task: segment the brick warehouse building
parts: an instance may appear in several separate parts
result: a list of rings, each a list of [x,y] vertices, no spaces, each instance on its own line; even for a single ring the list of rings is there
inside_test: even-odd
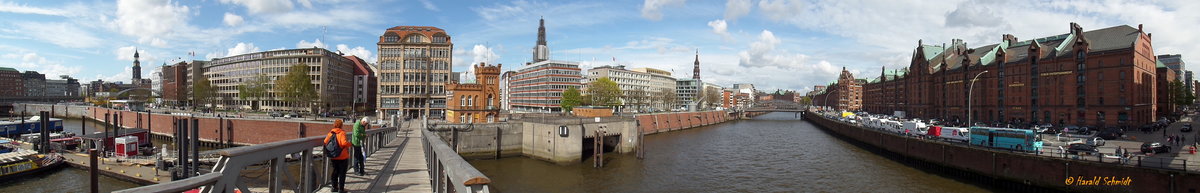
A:
[[[452,123],[489,123],[496,122],[500,113],[499,80],[498,78],[503,65],[487,65],[483,63],[471,66],[475,71],[474,77],[476,77],[474,82],[452,82],[447,85],[448,95],[446,117],[446,121]]]
[[[815,94],[812,98],[812,103],[817,106],[831,106],[825,104],[832,104],[834,109],[838,110],[857,111],[862,110],[864,98],[863,91],[863,84],[866,80],[855,79],[851,73],[844,68],[843,69],[836,83],[829,85],[825,91]]]
[[[891,71],[886,70],[877,78],[865,85],[865,111],[890,114],[895,111],[902,111],[911,117],[928,118],[942,118],[949,121],[966,119],[968,91],[972,77],[979,75],[974,87],[971,111],[974,122],[1046,123],[1084,125],[1138,125],[1155,121],[1156,60],[1152,49],[1151,36],[1138,28],[1123,25],[1085,32],[1079,25],[1071,22],[1068,33],[1022,41],[1011,35],[1003,35],[1000,43],[971,48],[961,40],[953,40],[949,46],[936,46],[917,43],[909,67]]]

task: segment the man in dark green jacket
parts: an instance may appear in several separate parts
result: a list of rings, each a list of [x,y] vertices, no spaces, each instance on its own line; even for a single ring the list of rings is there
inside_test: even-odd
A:
[[[361,176],[365,175],[364,164],[365,157],[365,153],[362,147],[363,141],[366,136],[365,130],[369,127],[367,118],[363,117],[362,119],[354,123],[353,129],[353,133],[351,137],[351,142],[353,146],[354,163],[354,167],[360,177]]]

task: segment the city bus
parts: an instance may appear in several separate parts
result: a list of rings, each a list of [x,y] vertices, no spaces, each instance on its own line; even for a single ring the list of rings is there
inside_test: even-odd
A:
[[[984,147],[1004,149],[1029,152],[1037,152],[1042,149],[1043,143],[1041,136],[1033,130],[1023,129],[984,127],[972,127],[969,129],[970,135],[970,144]]]

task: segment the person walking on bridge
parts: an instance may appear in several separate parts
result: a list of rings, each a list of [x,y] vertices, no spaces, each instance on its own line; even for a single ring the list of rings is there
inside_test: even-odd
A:
[[[340,119],[335,119],[333,127],[324,140],[324,143],[330,146],[331,142],[331,137],[337,148],[330,152],[337,152],[335,156],[329,155],[332,168],[331,176],[332,182],[331,186],[332,192],[344,192],[346,173],[348,169],[348,160],[350,153],[349,148],[351,144],[347,138],[346,132],[342,128],[344,122]],[[329,151],[328,147],[325,151]]]
[[[367,118],[363,117],[362,119],[354,123],[353,130],[352,138],[354,160],[353,165],[356,171],[357,175],[362,176],[366,174],[364,169],[365,153],[362,146],[364,142],[364,138],[366,137],[366,128],[369,127]]]

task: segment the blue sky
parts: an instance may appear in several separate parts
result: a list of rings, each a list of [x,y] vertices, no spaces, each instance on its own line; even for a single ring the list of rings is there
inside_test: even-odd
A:
[[[673,70],[676,77],[690,77],[695,52],[699,49],[703,80],[727,86],[736,83],[752,83],[763,89],[811,90],[810,86],[832,81],[843,67],[860,76],[879,74],[881,66],[892,70],[906,65],[918,39],[933,45],[964,38],[970,47],[998,43],[1002,34],[1013,34],[1022,40],[1066,33],[1070,22],[1079,22],[1086,31],[1112,26],[1145,24],[1146,31],[1153,34],[1156,54],[1184,54],[1184,61],[1200,54],[1200,40],[1193,33],[1200,30],[1200,11],[1197,1],[1051,1],[1029,0],[1000,1],[962,0],[932,1],[854,0],[834,1],[798,0],[691,0],[534,1],[340,0],[218,0],[20,1],[0,0],[0,66],[39,71],[53,76],[68,75],[85,80],[129,80],[133,49],[141,51],[144,78],[159,64],[194,58],[198,60],[273,49],[320,46],[371,59],[376,55],[375,43],[385,28],[402,25],[435,26],[446,30],[453,37],[455,71],[465,71],[471,62],[503,63],[508,71],[528,61],[535,41],[538,17],[545,17],[552,59],[582,62],[585,67],[617,64]]]

